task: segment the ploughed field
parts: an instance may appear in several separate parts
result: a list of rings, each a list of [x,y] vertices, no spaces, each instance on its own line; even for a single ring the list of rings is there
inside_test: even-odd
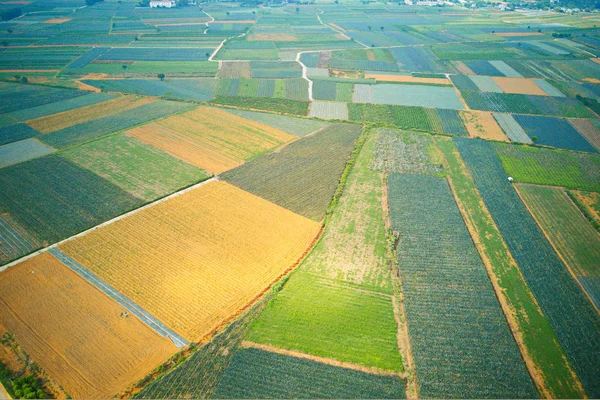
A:
[[[366,2],[269,5],[205,3],[155,9],[130,0],[86,4],[81,0],[34,1],[2,3],[0,71],[0,381],[13,398],[557,398],[600,398],[600,74],[598,14],[512,11],[454,6],[436,7]]]

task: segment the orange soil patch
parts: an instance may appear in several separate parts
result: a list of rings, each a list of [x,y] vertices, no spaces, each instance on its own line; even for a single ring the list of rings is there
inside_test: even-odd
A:
[[[199,107],[194,110],[157,121],[129,130],[127,134],[214,174],[218,174],[240,165],[247,160],[298,138],[274,128],[215,108]]]
[[[594,124],[591,120],[585,119],[568,119],[569,123],[582,135],[587,139],[590,144],[591,144],[599,150],[600,150],[600,128]]]
[[[13,335],[20,346],[60,385],[74,398],[110,398],[141,378],[178,350],[169,339],[161,337],[134,316],[126,316],[124,309],[46,252],[3,272],[0,279],[0,324]]]
[[[370,50],[366,50],[366,53],[368,60],[375,61],[376,59],[376,55],[375,55],[373,50],[369,49]]]
[[[583,78],[583,81],[586,81],[592,83],[600,83],[600,79],[592,78]]]
[[[479,111],[470,110],[472,111],[459,111],[459,115],[463,121],[468,132],[471,137],[480,138],[491,140],[510,142],[497,122],[494,118],[491,112]]]
[[[155,98],[138,98],[134,95],[129,96],[124,96],[120,97],[96,104],[62,112],[27,121],[26,123],[31,127],[43,133],[49,133],[91,120],[115,114],[147,104],[154,102]]]
[[[539,32],[496,32],[495,35],[502,37],[517,37],[536,36],[543,35],[543,33]]]
[[[298,39],[294,35],[288,34],[284,34],[278,33],[280,34],[270,33],[255,33],[247,37],[247,41],[275,41],[288,42],[295,41]]]
[[[80,81],[76,81],[77,87],[80,90],[90,91],[94,92],[99,93],[102,91],[101,89],[84,83]]]
[[[526,78],[502,77],[491,77],[495,82],[505,93],[516,94],[536,95],[545,96],[549,95],[539,87],[533,80]]]
[[[302,258],[320,231],[319,224],[222,181],[213,181],[63,244],[61,249],[190,341],[201,339],[252,302]]]
[[[165,26],[206,26],[206,23],[204,22],[184,22],[182,23],[178,23],[158,24],[154,24],[158,27]]]
[[[460,61],[454,61],[453,63],[459,72],[464,75],[476,75],[464,62]]]
[[[329,25],[335,29],[340,31],[341,32],[345,33],[347,31],[338,25],[334,23],[330,23],[332,22],[328,23],[328,25]]]
[[[53,18],[45,21],[42,23],[49,24],[61,24],[63,23],[72,20],[69,18]]]
[[[451,84],[451,81],[445,78],[423,78],[419,77],[395,75],[375,74],[365,74],[365,78],[372,78],[377,81],[398,82],[424,83],[447,85]]]

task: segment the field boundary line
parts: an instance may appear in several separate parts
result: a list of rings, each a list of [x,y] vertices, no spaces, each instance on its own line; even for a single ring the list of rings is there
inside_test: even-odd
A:
[[[186,193],[211,182],[218,180],[216,177],[213,177],[188,187],[140,207],[118,216],[86,230],[55,243],[13,261],[0,267],[0,273],[11,267],[52,249],[66,242],[85,235],[88,233],[113,223],[129,216],[175,197]]]
[[[341,361],[331,358],[317,356],[298,351],[285,349],[275,346],[248,341],[242,341],[239,348],[253,348],[274,353],[312,361],[328,365],[377,375],[398,377],[404,379],[406,375],[400,372],[382,369],[374,367],[369,367],[349,362]]]
[[[67,267],[122,306],[137,317],[158,334],[163,337],[171,339],[176,346],[180,348],[187,346],[189,343],[186,339],[180,336],[134,302],[101,279],[56,247],[49,250],[48,252]]]

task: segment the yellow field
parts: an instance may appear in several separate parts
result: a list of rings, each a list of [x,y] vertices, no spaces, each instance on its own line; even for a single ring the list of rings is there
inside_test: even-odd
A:
[[[218,174],[240,165],[247,160],[298,138],[274,128],[215,108],[199,107],[191,111],[147,124],[130,130],[127,134],[162,150],[214,174]]]
[[[451,81],[445,78],[426,78],[414,77],[409,75],[405,76],[401,75],[372,74],[371,74],[365,74],[366,79],[372,78],[377,81],[396,82],[422,83],[446,85],[453,83]]]
[[[468,132],[471,137],[481,138],[489,140],[493,140],[509,142],[509,140],[506,136],[503,131],[494,118],[491,112],[479,111],[470,110],[472,111],[459,111],[459,115],[463,121]]]
[[[319,224],[224,182],[215,181],[199,187],[61,245],[62,250],[134,301],[172,329],[190,341],[196,341],[208,334],[250,303],[299,260],[312,243],[320,228]]]
[[[543,96],[548,96],[548,94],[539,87],[533,80],[526,78],[502,77],[491,77],[495,82],[505,93],[516,94],[538,95]]]
[[[170,340],[159,336],[134,316],[123,316],[124,309],[46,252],[0,273],[0,332],[4,329],[13,335],[18,344],[73,398],[108,398],[117,394],[143,377],[178,350]]]
[[[254,33],[247,37],[247,41],[278,41],[285,42],[294,41],[298,40],[296,36],[290,34],[278,33]]]
[[[61,24],[65,22],[67,22],[71,20],[70,18],[52,18],[43,22],[43,23],[48,24]]]
[[[43,133],[49,133],[91,120],[119,113],[120,112],[138,107],[155,101],[155,99],[147,97],[138,98],[135,95],[118,97],[104,102],[51,115],[27,121],[29,126]]]

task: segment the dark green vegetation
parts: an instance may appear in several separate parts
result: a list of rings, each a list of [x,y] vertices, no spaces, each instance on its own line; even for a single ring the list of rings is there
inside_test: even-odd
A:
[[[565,149],[596,153],[598,152],[575,128],[564,119],[548,117],[520,115],[515,115],[514,118],[527,134],[530,138],[537,137],[537,144],[550,146]]]
[[[215,393],[213,398],[304,398],[309,399],[313,398],[378,399],[405,398],[404,386],[399,377],[375,375],[328,365],[308,360],[273,353],[253,348],[237,351]]]
[[[235,97],[218,96],[211,102],[215,104],[232,106],[249,109],[272,111],[288,114],[304,116],[308,113],[309,102],[285,99],[261,98],[257,97],[253,98],[235,96]]]
[[[142,201],[89,171],[85,170],[58,156],[52,155],[9,167],[0,170],[0,213],[5,213],[29,234],[35,242],[37,248],[49,245],[92,227],[141,205]],[[12,259],[2,259],[3,264]],[[18,254],[14,259],[26,254]]]
[[[526,146],[522,146],[499,143],[492,143],[492,147],[498,156],[506,172],[518,182],[542,184],[554,186],[561,186],[571,189],[579,189],[593,191],[600,191],[600,155],[579,153],[569,151],[548,149]]]
[[[69,149],[61,154],[67,159],[91,171],[113,183],[133,195],[146,201],[150,201],[164,196],[184,187],[208,178],[205,172],[194,166],[171,156],[164,152],[123,134],[108,137]]]
[[[389,105],[363,104],[348,104],[349,118],[352,121],[381,124],[393,125],[403,129],[413,129],[441,133],[443,129],[440,119],[435,109],[431,109],[420,107]]]
[[[397,252],[410,338],[421,396],[445,398],[530,398],[538,395],[521,358],[482,262],[461,217],[448,185],[444,179],[421,175],[403,175],[395,173],[388,177],[388,192],[392,229],[398,232],[399,242]]]
[[[335,124],[314,135],[292,143],[278,152],[269,154],[251,161],[222,175],[223,179],[243,189],[314,220],[322,220],[338,184],[339,178],[354,147],[355,142],[362,130],[361,125]]]
[[[14,142],[30,138],[40,135],[40,132],[39,132],[25,124],[17,124],[0,128],[0,146]]]
[[[536,303],[535,297],[529,288],[507,248],[503,238],[494,223],[454,143],[450,140],[437,139],[436,143],[444,157],[450,184],[464,219],[470,227],[474,240],[480,253],[492,271],[510,310],[504,310],[515,320],[513,328],[519,331],[528,356],[536,367],[543,383],[552,398],[582,398],[584,393],[578,388],[578,381],[574,377],[570,366],[549,322]]]
[[[600,382],[596,379],[600,371],[600,317],[556,254],[554,250],[511,186],[491,144],[481,140],[455,138],[456,144],[491,215],[541,308],[550,322],[569,360],[590,397],[600,397]]]

